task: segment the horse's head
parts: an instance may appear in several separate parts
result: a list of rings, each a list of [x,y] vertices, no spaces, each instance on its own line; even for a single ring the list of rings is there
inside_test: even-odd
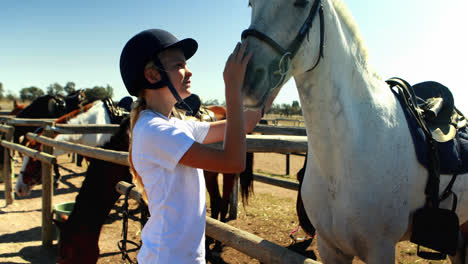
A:
[[[65,98],[66,112],[68,113],[74,110],[79,108],[85,101],[86,97],[83,89],[81,89],[71,93],[66,97]]]
[[[48,111],[49,115],[53,118],[59,117],[65,115],[67,112],[67,107],[64,99],[63,99],[59,97],[53,97],[49,99],[48,104]]]
[[[58,263],[60,264],[97,263],[99,256],[99,248],[96,237],[99,236],[99,232],[90,229],[85,226],[76,227],[69,223],[68,221],[64,222],[53,220],[60,231],[58,250]]]
[[[250,0],[249,5],[252,9],[251,26],[241,34],[243,41],[248,43],[247,49],[253,52],[253,56],[248,65],[244,83],[244,103],[248,108],[261,108],[270,96],[274,94],[289,80],[291,76],[301,74],[314,67],[321,53],[322,40],[320,36],[323,31],[317,18],[323,19],[320,0],[311,1],[301,0],[290,1],[286,0]],[[311,47],[306,49],[306,45]]]
[[[15,186],[15,192],[19,197],[23,197],[28,196],[33,186],[41,183],[42,178],[41,161],[37,160],[27,157],[26,156],[23,160],[22,170],[21,171]],[[37,149],[41,148],[39,143],[34,145],[30,146],[30,148]]]

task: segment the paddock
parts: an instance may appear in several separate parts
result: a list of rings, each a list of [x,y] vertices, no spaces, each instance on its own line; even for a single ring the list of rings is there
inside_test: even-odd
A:
[[[42,193],[42,226],[41,230],[42,246],[47,247],[52,246],[54,233],[52,222],[52,205],[53,193],[52,186],[51,165],[57,162],[56,158],[49,154],[52,147],[59,148],[86,156],[100,159],[128,166],[128,153],[124,152],[112,151],[65,142],[61,142],[50,138],[54,133],[77,133],[77,129],[81,133],[113,132],[116,126],[98,126],[86,128],[62,125],[56,126],[48,120],[21,120],[9,119],[0,129],[7,137],[0,143],[5,149],[5,154],[4,172],[12,171],[10,156],[7,149],[14,150],[23,154],[40,160],[43,166]],[[239,248],[244,252],[250,254],[266,263],[305,263],[318,263],[296,253],[292,253],[280,246],[256,236],[250,235],[244,231],[235,229],[227,230],[227,225],[221,224],[210,218],[207,222],[207,228],[214,238],[227,244],[240,245],[252,245]],[[306,151],[307,147],[305,136],[269,136],[251,135],[248,139],[248,152],[271,152],[276,150],[277,152]],[[12,143],[9,136],[13,133],[15,125],[30,125],[45,126],[44,137],[30,132],[25,136],[29,139],[42,143],[44,147],[42,151],[34,151],[18,144]],[[5,199],[7,204],[13,203],[14,194],[8,193],[11,189],[11,177],[5,177]],[[256,252],[267,252],[256,256]],[[261,245],[253,248],[254,244]],[[228,235],[232,233],[237,235]],[[219,233],[223,235],[215,235]]]
[[[283,199],[277,200],[275,196],[268,196],[271,198],[260,200],[265,207],[263,213],[258,215],[248,210],[250,205],[240,206],[238,214],[240,219],[229,222],[230,226],[220,225],[207,219],[207,233],[213,236],[217,239],[226,243],[232,243],[226,251],[227,256],[236,256],[232,258],[238,258],[240,254],[244,256],[244,253],[237,253],[239,249],[234,250],[232,249],[239,245],[243,246],[248,245],[246,250],[253,250],[254,253],[265,252],[264,255],[267,255],[272,259],[268,260],[263,259],[263,263],[279,263],[274,261],[282,257],[272,254],[268,251],[275,248],[279,245],[283,248],[291,243],[292,239],[289,239],[288,234],[297,224],[297,218],[294,214],[295,199],[294,199],[297,187],[296,183],[289,181],[279,180],[259,175],[255,175],[257,192],[262,181],[284,187],[280,188],[274,187],[263,187],[262,192],[273,190],[275,194],[280,193],[279,189],[284,190],[288,193],[288,210],[279,205],[280,211],[289,211],[289,215],[285,216],[276,210],[276,203],[284,203]],[[46,212],[50,212],[47,204],[49,200],[42,197],[41,193],[47,193],[51,185],[46,183],[35,188],[36,198],[42,200],[40,207],[36,210],[35,215],[42,215],[39,219],[45,219],[38,222],[38,219],[34,220],[39,223],[39,227],[31,228],[31,230],[35,230],[36,237],[30,239],[38,241],[40,245],[36,246],[36,250],[49,252],[54,250],[53,227],[41,227],[41,221],[47,222],[49,218],[42,216]],[[290,137],[281,136],[281,137],[266,136],[262,137],[254,136],[249,136],[248,144],[250,151],[265,152],[265,155],[270,155],[266,153],[272,152],[271,146],[263,148],[259,145],[268,146],[268,143],[262,144],[253,142],[263,140],[263,143],[271,141],[273,146],[279,146],[280,150],[285,153],[305,151],[307,149],[300,149],[301,143],[301,139],[296,136]],[[91,149],[92,154],[87,152],[89,147],[77,145],[77,146],[55,142],[49,138],[35,135],[31,133],[27,137],[40,141],[46,145],[67,148],[81,154],[88,155],[93,155],[98,158],[107,159],[123,164],[126,164],[126,153],[106,153],[106,150],[95,149]],[[98,131],[101,132],[113,132],[116,126],[115,125],[94,127],[74,127],[66,125],[50,126],[49,131],[64,133],[90,133]],[[415,247],[406,243],[400,251],[403,258],[414,258]],[[107,239],[114,240],[109,244],[115,244],[119,238],[121,224],[121,220],[116,220],[114,224],[117,228],[113,231],[115,238],[108,238],[108,235],[104,235],[100,240]],[[47,158],[47,153],[35,151],[28,154],[44,159],[42,163],[54,163],[54,157]],[[269,133],[264,131],[270,131],[275,130],[271,134],[277,133],[279,127],[263,126],[258,126],[255,131],[267,134]],[[278,216],[292,219],[285,229],[274,225],[278,222]],[[1,125],[0,131],[7,134],[12,133],[13,125]],[[64,201],[63,198],[59,198],[51,195],[49,199],[52,207],[52,201],[56,204]],[[8,206],[13,209],[19,203],[26,204],[28,198],[16,201]],[[292,141],[295,148],[283,146],[281,142],[288,139]],[[242,229],[250,230],[249,232],[255,235],[249,241],[249,234],[244,231],[235,229],[233,226],[238,226]],[[244,258],[250,259],[243,262],[231,262],[234,263],[258,263],[258,261],[245,256]],[[291,128],[287,128],[284,133],[290,136],[296,134],[300,129],[291,129],[297,132],[295,133],[290,132]],[[269,245],[269,247],[259,249],[252,245],[257,244],[264,245]],[[2,197],[6,200],[7,196],[7,184],[4,184],[3,192],[6,196]],[[269,204],[265,205],[265,200],[274,199],[274,204]],[[5,216],[15,212],[9,212],[6,207],[3,211]],[[285,163],[278,158],[276,159],[281,161],[282,167],[281,174],[284,169]],[[11,143],[5,142],[1,143],[7,147],[12,146]],[[48,244],[49,242],[52,247],[44,246],[44,238]],[[0,263],[2,258],[6,255],[0,251]],[[17,149],[15,145],[12,148],[21,151],[28,151],[21,148]],[[318,263],[305,260],[301,263]],[[16,170],[13,165],[10,169],[12,173]],[[134,228],[138,229],[136,221],[133,224]],[[0,243],[3,243],[2,236],[0,232]],[[115,211],[113,217],[119,217]],[[362,263],[358,259],[353,263]],[[262,196],[263,194],[256,192],[256,195]],[[314,246],[315,240],[308,251],[311,252],[310,248]],[[226,263],[231,263],[226,257]],[[45,185],[46,191],[41,190]],[[18,121],[22,124],[26,121]],[[4,165],[4,169],[10,167]],[[102,232],[106,233],[106,227]],[[255,220],[250,219],[253,215]],[[289,263],[298,263],[300,262],[286,262]],[[111,257],[109,255],[102,258]],[[423,261],[417,263],[427,263]],[[40,263],[34,261],[31,263]],[[133,239],[138,238],[136,235]],[[51,179],[50,175],[47,179]],[[114,249],[118,249],[114,245]],[[120,254],[115,252],[112,254]],[[45,121],[50,123],[50,120]],[[292,160],[295,157],[291,156]],[[48,170],[50,173],[50,166]],[[7,163],[12,161],[8,160]],[[304,133],[303,131],[298,133]],[[73,201],[69,199],[67,201]]]

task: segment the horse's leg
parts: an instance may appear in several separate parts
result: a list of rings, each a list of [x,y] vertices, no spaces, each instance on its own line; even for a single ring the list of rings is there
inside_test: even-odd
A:
[[[459,232],[457,249],[456,254],[455,256],[449,256],[450,262],[453,264],[462,264],[466,263],[466,242],[465,244],[466,239],[464,238],[463,231],[461,232]]]
[[[219,173],[215,172],[207,171],[205,169],[204,173],[205,181],[207,190],[209,194],[210,200],[211,213],[211,217],[215,219],[219,219],[218,218],[220,211],[221,196],[219,190],[217,178]]]
[[[454,257],[450,256],[451,263],[454,264],[464,264],[468,263],[468,257],[466,253],[467,253],[468,248],[467,244],[468,238],[468,222],[464,222],[460,227],[460,231],[459,235],[457,252],[455,256]]]
[[[236,179],[236,174],[229,173],[224,173],[223,176],[223,191],[222,202],[220,210],[220,221],[222,222],[226,222],[226,217],[228,212],[231,194],[232,194],[235,185]],[[229,218],[233,218],[230,214]]]
[[[377,241],[374,243],[370,243],[375,246],[370,247],[367,256],[367,264],[378,264],[382,263],[393,264],[395,263],[395,243],[391,241],[379,240],[381,241]]]
[[[58,186],[58,182],[61,176],[59,169],[58,164],[54,164],[53,167],[55,175],[54,176],[54,188],[57,188]]]
[[[76,154],[76,159],[77,157],[76,162],[76,164],[78,167],[82,167],[82,162],[84,157],[82,155]]]
[[[342,251],[337,248],[332,244],[328,241],[319,235],[317,236],[321,237],[317,240],[317,248],[319,252],[322,262],[322,263],[337,264],[351,264],[353,260],[354,256],[349,256],[345,255]],[[394,264],[394,262],[391,263]],[[370,263],[372,262],[367,262]]]

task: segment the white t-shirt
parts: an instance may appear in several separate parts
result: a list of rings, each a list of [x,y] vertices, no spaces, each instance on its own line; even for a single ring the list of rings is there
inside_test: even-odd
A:
[[[133,130],[132,139],[132,160],[136,170],[142,178],[149,201],[149,210],[151,215],[144,227],[141,236],[143,244],[138,255],[139,264],[156,263],[205,263],[205,245],[206,195],[204,176],[202,170],[178,164],[180,159],[195,141],[201,143],[207,135],[210,124],[196,121],[183,121],[176,118],[169,119],[160,114],[147,110],[143,110]]]

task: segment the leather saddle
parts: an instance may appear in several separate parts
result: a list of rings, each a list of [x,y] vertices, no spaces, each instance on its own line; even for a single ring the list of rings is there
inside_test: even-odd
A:
[[[109,114],[111,121],[112,124],[120,124],[123,119],[129,115],[129,113],[123,110],[115,105],[111,98],[107,98],[102,100]]]
[[[455,107],[453,95],[447,87],[437,82],[431,81],[415,84],[413,88],[415,96],[415,101],[422,114],[427,126],[431,132],[433,138],[439,142],[446,142],[453,139],[459,129],[466,127],[467,123],[463,114]]]
[[[468,129],[464,115],[455,107],[453,96],[449,89],[441,84],[434,82],[424,82],[412,86],[402,79],[396,78],[392,78],[386,82],[392,87],[400,87],[399,93],[392,90],[402,106],[413,141],[419,163],[428,169],[430,166],[430,157],[433,150],[428,146],[427,142],[431,140],[435,141],[438,145],[434,149],[437,153],[437,166],[441,174],[463,174],[468,172]]]
[[[190,96],[184,99],[185,104],[176,104],[173,110],[172,115],[177,118],[184,120],[189,119],[193,119],[204,122],[211,122],[216,120],[214,113],[205,106],[203,105],[199,96],[195,94],[191,94]]]
[[[428,169],[428,177],[425,190],[426,200],[424,207],[420,208],[413,213],[413,229],[410,241],[418,245],[417,255],[423,258],[437,260],[445,259],[447,254],[455,256],[458,242],[459,222],[456,214],[457,196],[451,189],[458,175],[468,172],[468,133],[465,116],[455,108],[453,96],[448,88],[437,82],[425,82],[412,86],[403,80],[396,77],[386,81],[402,107],[412,138],[418,162]],[[450,182],[440,196],[440,174],[453,174]],[[439,208],[440,202],[452,196],[452,209]],[[434,251],[421,250],[420,246],[431,249]]]

